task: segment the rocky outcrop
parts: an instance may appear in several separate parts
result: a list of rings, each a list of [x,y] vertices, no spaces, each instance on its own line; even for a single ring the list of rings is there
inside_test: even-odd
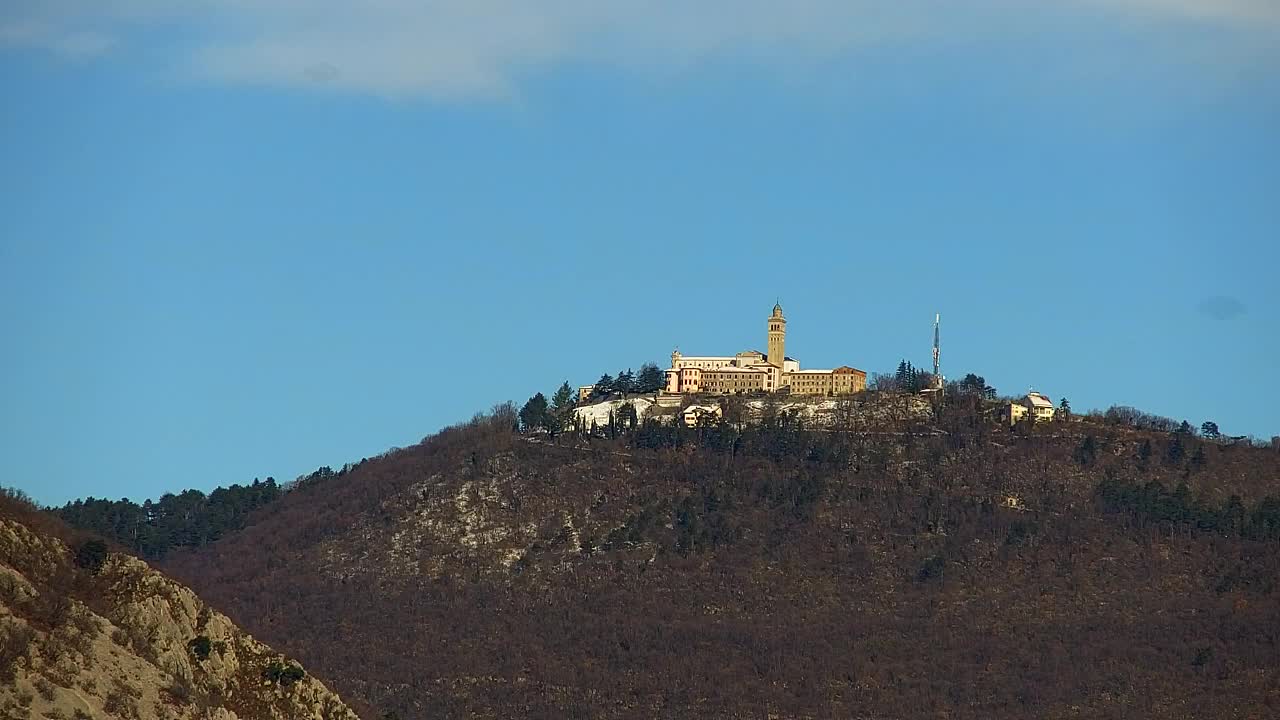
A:
[[[252,638],[182,585],[150,568],[146,563],[127,555],[78,550],[15,519],[0,518],[0,717],[48,720],[93,718],[237,720],[358,720],[354,712],[301,666]]]

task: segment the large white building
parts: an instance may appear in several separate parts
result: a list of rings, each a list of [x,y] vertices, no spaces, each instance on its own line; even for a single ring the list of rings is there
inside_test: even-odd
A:
[[[798,361],[785,355],[786,320],[779,304],[775,305],[768,319],[767,354],[752,350],[740,352],[733,356],[684,356],[677,350],[671,354],[671,367],[666,372],[665,392],[669,394],[685,394],[704,393],[731,394],[786,391],[793,394],[820,395],[851,394],[865,389],[867,373],[847,366],[829,370],[802,370]]]

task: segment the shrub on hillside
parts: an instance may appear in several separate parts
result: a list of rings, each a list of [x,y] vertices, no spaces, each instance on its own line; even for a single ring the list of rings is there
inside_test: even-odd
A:
[[[92,539],[84,542],[77,548],[74,561],[77,567],[88,570],[93,574],[97,574],[105,563],[108,551],[106,544],[102,540]]]
[[[207,636],[201,635],[193,639],[188,643],[188,647],[192,654],[200,661],[204,661],[208,659],[213,645]]]
[[[141,689],[135,686],[117,682],[114,687],[107,695],[102,707],[109,717],[136,720],[139,716],[139,700],[141,696]]]
[[[34,695],[31,691],[24,689],[20,689],[15,692],[14,698],[19,706],[23,708],[28,708],[34,699]]]
[[[71,624],[75,629],[82,642],[91,642],[97,635],[100,629],[98,621],[91,612],[81,606],[72,613],[70,619]]]
[[[263,677],[271,681],[285,686],[289,686],[305,677],[305,672],[297,665],[272,662],[263,672]]]
[[[25,600],[23,589],[18,580],[12,575],[4,574],[0,576],[0,605],[11,607]]]

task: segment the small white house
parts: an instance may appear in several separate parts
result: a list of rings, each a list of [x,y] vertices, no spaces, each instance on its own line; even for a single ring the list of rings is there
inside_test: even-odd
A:
[[[706,418],[713,422],[718,420],[723,416],[723,412],[719,405],[709,404],[695,404],[689,406],[683,410],[682,415],[684,424],[688,427],[695,427]]]
[[[1006,409],[1006,417],[1011,427],[1030,414],[1036,422],[1053,420],[1056,410],[1051,400],[1046,396],[1040,393],[1032,391],[1022,398],[1010,403]]]
[[[1028,410],[1037,422],[1044,420],[1052,420],[1055,414],[1055,408],[1052,402],[1048,397],[1034,391],[1028,393],[1022,401],[1022,403]]]

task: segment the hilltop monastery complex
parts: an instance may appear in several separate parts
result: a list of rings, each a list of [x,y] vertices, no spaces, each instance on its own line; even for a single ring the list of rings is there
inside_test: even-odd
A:
[[[613,423],[613,403],[622,402],[640,403],[645,410],[655,407],[679,407],[685,424],[692,427],[709,417],[713,419],[722,417],[724,407],[715,403],[701,402],[688,397],[694,395],[748,395],[770,393],[814,397],[847,396],[867,390],[867,372],[848,366],[841,366],[834,369],[801,369],[799,361],[785,354],[786,321],[780,304],[775,304],[767,320],[767,352],[746,350],[731,356],[686,356],[677,349],[671,354],[671,367],[665,370],[665,379],[658,393],[647,397],[637,396],[628,401],[625,392],[621,401],[590,403],[596,395],[596,385],[579,386],[578,393],[579,407],[574,411],[593,426],[606,422]],[[1056,413],[1052,400],[1041,393],[1030,391],[1025,397],[1005,402],[1000,417],[1011,426],[1028,417],[1037,422],[1054,420]],[[919,391],[923,394],[938,393],[945,389],[944,380],[937,372],[937,318],[935,318],[934,373],[929,387]]]
[[[752,350],[740,352],[733,356],[685,356],[677,350],[672,353],[670,368],[666,370],[665,395],[680,395],[702,393],[727,394],[787,392],[792,395],[847,395],[866,389],[866,372],[845,365],[831,370],[801,369],[798,361],[785,355],[786,320],[780,306],[776,303],[768,319],[767,354]]]

